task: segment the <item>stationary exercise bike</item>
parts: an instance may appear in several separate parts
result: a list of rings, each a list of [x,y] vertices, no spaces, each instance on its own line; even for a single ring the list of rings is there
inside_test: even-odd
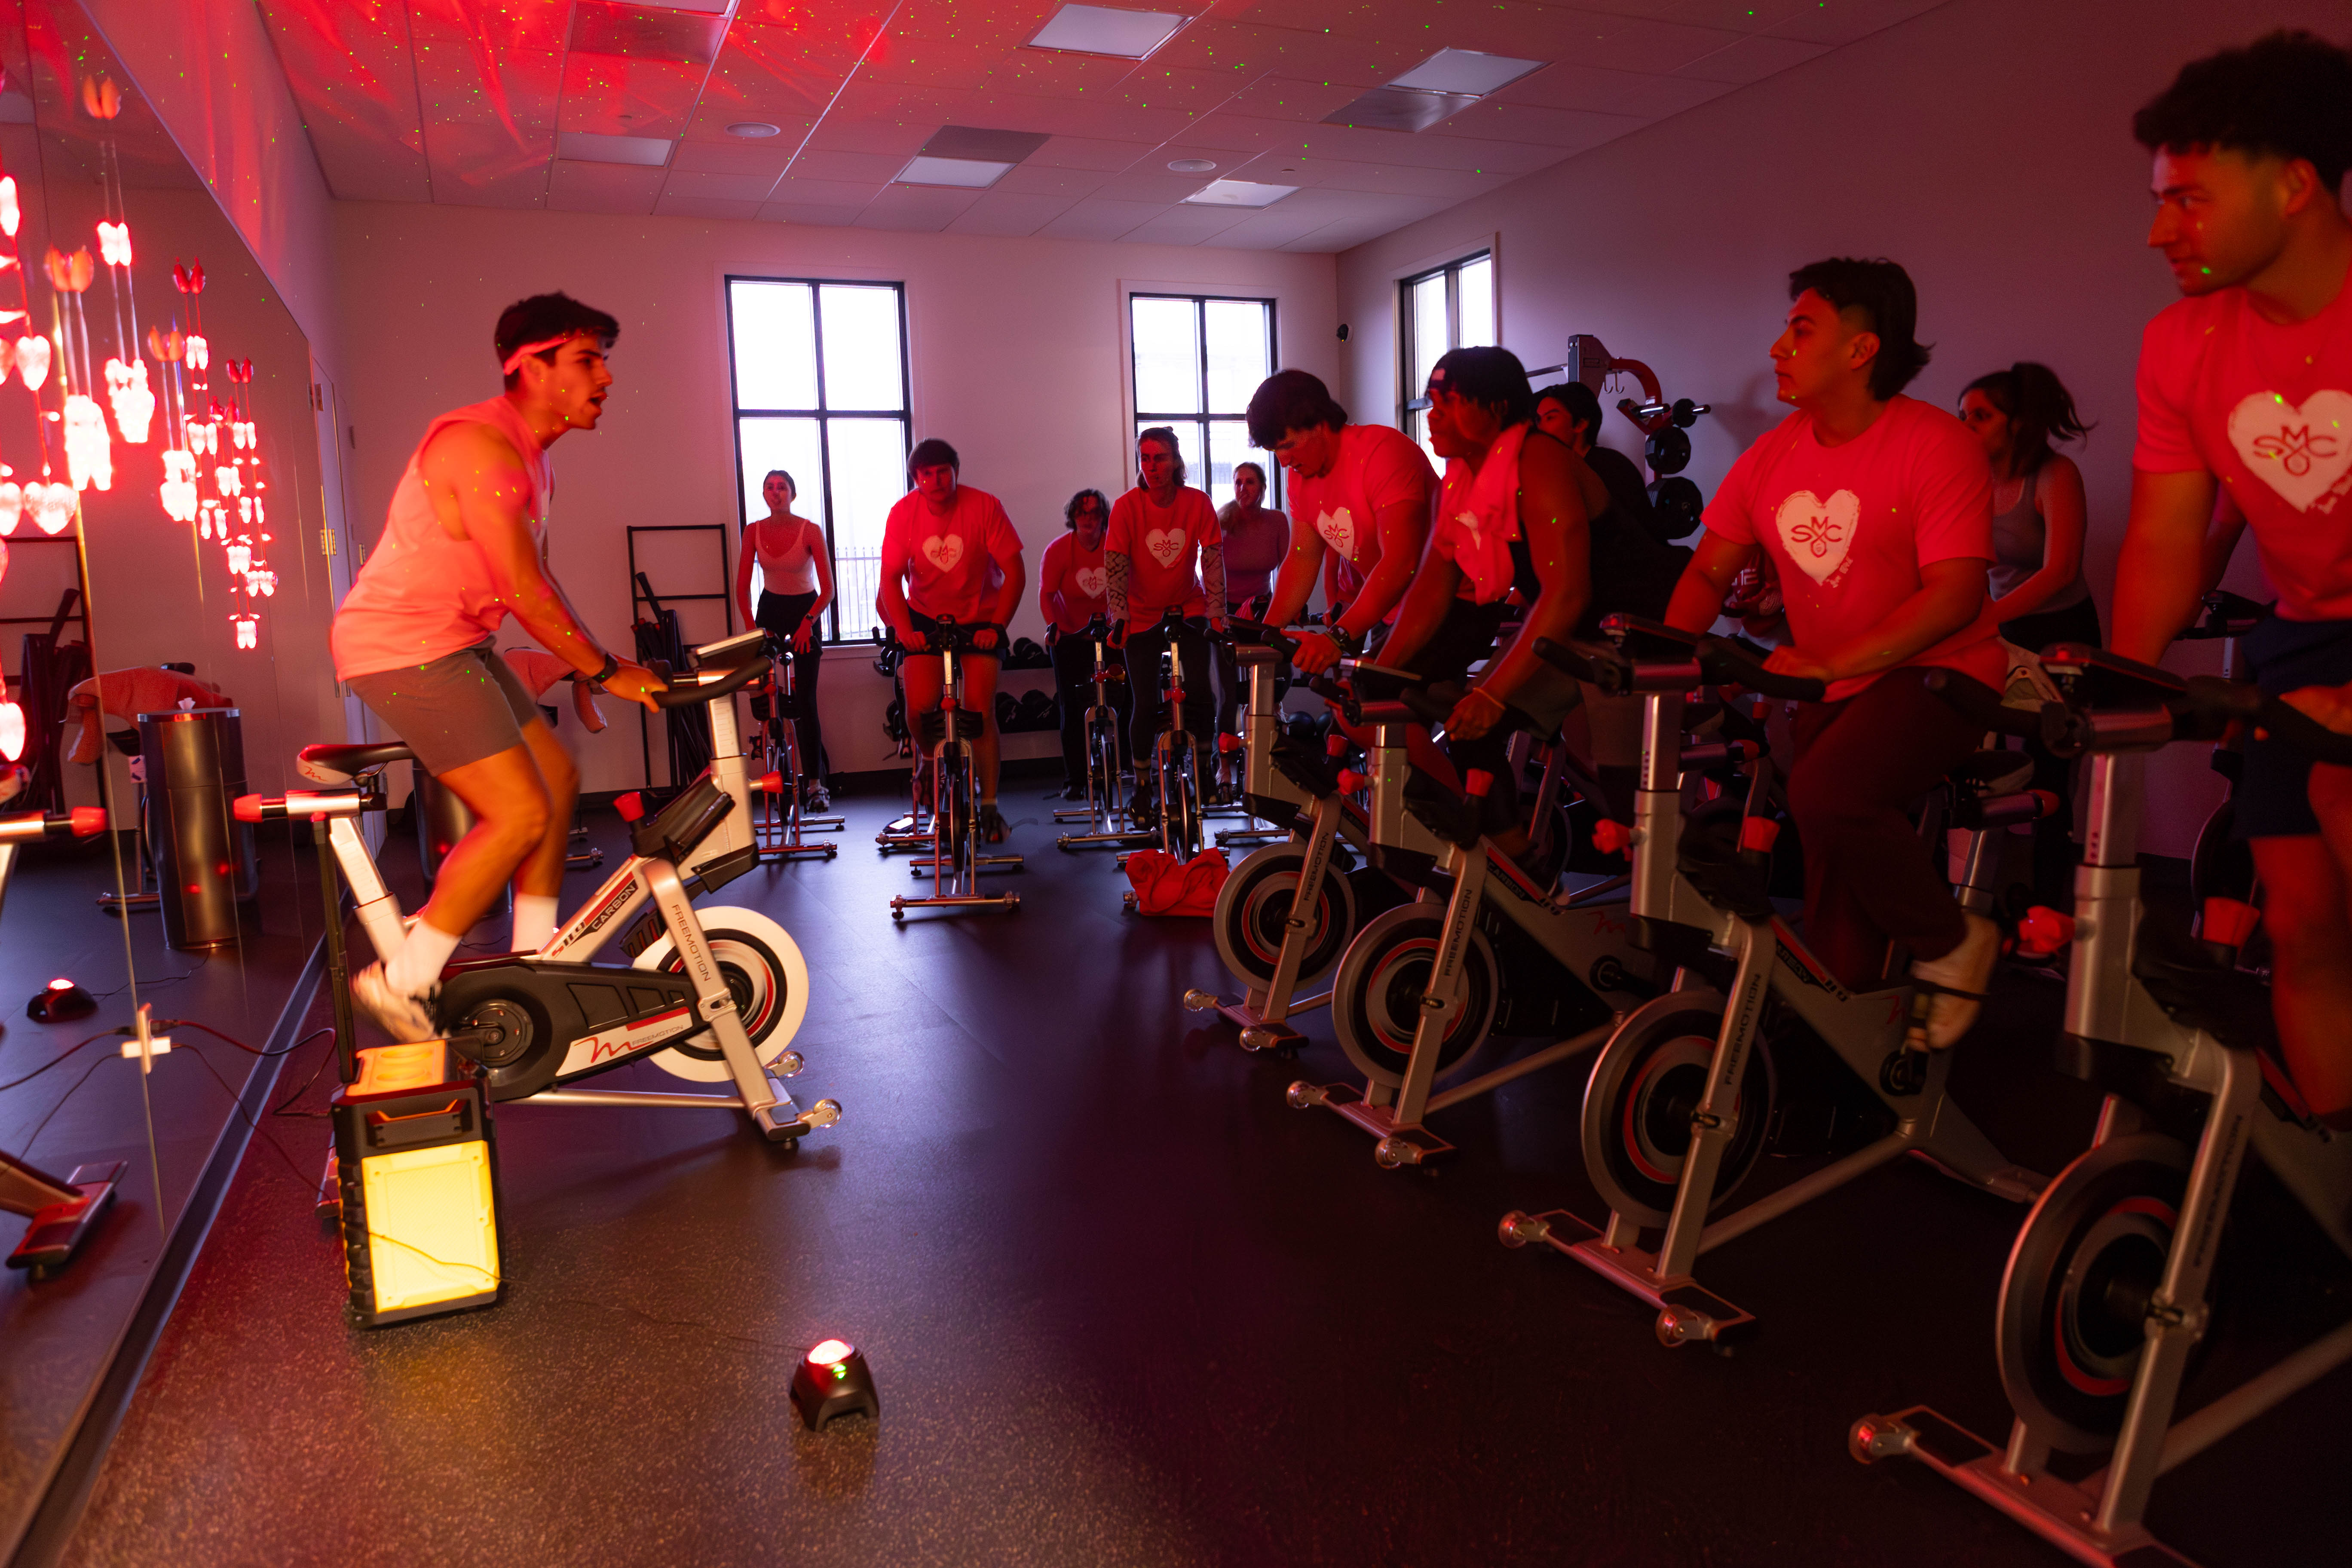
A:
[[[80,1164],[61,1178],[5,1152],[0,1152],[0,1211],[25,1216],[30,1223],[5,1261],[8,1268],[26,1270],[35,1279],[47,1279],[66,1267],[109,1211],[126,1163],[120,1161]],[[0,903],[4,900],[18,851],[24,845],[68,837],[86,838],[106,830],[109,816],[103,808],[84,807],[59,814],[27,812],[0,816]]]
[[[1328,975],[1362,921],[1405,900],[1410,893],[1368,865],[1370,825],[1363,808],[1339,781],[1349,742],[1335,732],[1318,748],[1299,743],[1284,729],[1276,684],[1297,647],[1294,639],[1274,628],[1236,621],[1232,628],[1236,663],[1249,673],[1250,695],[1243,723],[1244,792],[1252,816],[1287,827],[1287,841],[1261,847],[1237,863],[1221,888],[1210,923],[1219,957],[1243,988],[1238,1000],[1197,988],[1184,994],[1188,1011],[1214,1011],[1239,1027],[1242,1047],[1291,1058],[1306,1041],[1289,1019],[1329,1005],[1329,992],[1301,998],[1297,992]],[[1296,894],[1302,886],[1318,889],[1309,908],[1299,910]]]
[[[1770,697],[1819,701],[1822,683],[1774,675],[1728,639],[1683,633],[1639,617],[1614,615],[1602,623],[1610,646],[1538,644],[1546,660],[1610,691],[1644,694],[1644,735],[1634,826],[1632,911],[1639,942],[1689,977],[1727,953],[1737,964],[1724,987],[1685,985],[1643,1005],[1619,1025],[1595,1063],[1583,1102],[1582,1147],[1587,1173],[1612,1211],[1603,1228],[1564,1210],[1506,1215],[1498,1232],[1507,1247],[1545,1242],[1655,1309],[1661,1343],[1727,1345],[1754,1326],[1753,1314],[1699,1285],[1693,1275],[1698,1257],[1907,1152],[1966,1183],[2018,1203],[2032,1202],[2043,1179],[2008,1162],[1948,1096],[1951,1053],[1924,1047],[1925,995],[1907,984],[1849,993],[1775,913],[1768,894],[1773,822],[1761,812],[1771,771],[1769,757],[1754,759],[1746,814],[1732,842],[1685,833],[1681,757],[1685,693],[1699,684],[1735,684]],[[1815,1038],[1866,1108],[1862,1120],[1888,1129],[1864,1147],[1741,1209],[1718,1213],[1762,1155],[1781,1097],[1775,1052],[1799,1049]],[[1979,835],[2044,814],[2054,801],[2031,794],[1973,801],[1955,824]],[[1664,1228],[1654,1253],[1641,1247],[1644,1228]]]
[[[1119,788],[1124,773],[1118,763],[1123,743],[1112,691],[1127,681],[1127,671],[1110,648],[1107,616],[1098,614],[1076,636],[1087,639],[1093,657],[1093,697],[1084,719],[1087,796],[1084,809],[1074,806],[1055,811],[1055,820],[1082,822],[1082,830],[1057,836],[1056,847],[1064,850],[1108,845],[1124,846],[1143,837],[1131,819]]]
[[[1395,701],[1348,702],[1349,721],[1374,727],[1365,766],[1371,790],[1371,855],[1381,870],[1444,901],[1413,901],[1374,916],[1349,940],[1332,984],[1332,1026],[1344,1052],[1365,1077],[1364,1085],[1293,1083],[1286,1093],[1292,1108],[1324,1107],[1375,1137],[1375,1160],[1387,1169],[1423,1164],[1454,1150],[1424,1124],[1424,1117],[1600,1047],[1625,1010],[1658,994],[1652,958],[1636,948],[1621,881],[1562,898],[1495,847],[1481,831],[1481,807],[1494,779],[1473,769],[1458,795],[1446,778],[1413,765],[1409,749],[1414,725],[1441,725],[1454,704],[1409,675],[1356,665],[1358,689],[1384,673],[1402,678]],[[1574,680],[1545,668],[1517,693],[1505,721],[1555,744],[1560,722],[1579,700]],[[1462,1071],[1494,1034],[1549,1037],[1556,1042],[1437,1092],[1437,1079]],[[1552,816],[1560,771],[1550,768],[1529,810],[1538,823]]]
[[[712,768],[658,813],[632,821],[632,855],[538,952],[464,961],[445,971],[437,1010],[450,1047],[480,1067],[490,1100],[558,1105],[742,1110],[763,1138],[790,1149],[806,1133],[838,1121],[841,1107],[830,1099],[802,1111],[778,1079],[801,1071],[802,1059],[788,1048],[806,1014],[807,967],[793,940],[772,920],[751,910],[720,907],[697,911],[680,871],[727,821],[743,815],[716,777],[727,753],[715,749]],[[384,767],[414,757],[404,742],[308,746],[298,764],[306,776],[346,784],[341,790],[241,796],[233,808],[241,822],[307,818],[352,891],[360,921],[380,958],[389,959],[405,941],[402,916],[356,825],[360,815],[387,808]],[[732,696],[767,671],[767,658],[757,654],[729,668],[680,678],[655,699],[665,709],[702,701],[710,709],[715,742],[733,740]],[[577,1081],[641,1059],[689,1081],[732,1084],[732,1096],[572,1089]],[[330,974],[341,1007],[344,960],[341,921],[328,921]],[[627,968],[588,962],[617,936],[633,962]]]
[[[979,877],[983,870],[1021,868],[1023,857],[984,853],[979,819],[979,773],[974,744],[985,731],[985,716],[963,702],[964,660],[975,654],[975,637],[982,630],[993,631],[1002,649],[1004,630],[983,623],[961,624],[943,615],[925,635],[929,651],[941,656],[941,698],[938,710],[908,716],[921,755],[927,759],[933,792],[929,814],[930,856],[909,863],[912,875],[933,874],[934,890],[928,896],[894,896],[889,904],[893,921],[903,921],[906,909],[925,907],[1018,909],[1021,896],[1014,892],[990,894],[980,892]]]
[[[1201,789],[1202,759],[1195,738],[1185,726],[1182,663],[1177,633],[1188,626],[1181,606],[1171,605],[1153,629],[1163,637],[1157,699],[1162,724],[1153,742],[1150,765],[1153,783],[1150,823],[1139,823],[1137,837],[1157,834],[1157,847],[1183,862],[1200,853],[1203,840]],[[1142,762],[1138,760],[1138,786],[1140,791]]]
[[[917,747],[907,718],[902,665],[908,652],[892,626],[876,627],[872,635],[878,652],[874,663],[877,671],[893,679],[895,697],[891,710],[897,718],[887,725],[901,757],[912,759],[908,773],[909,810],[887,823],[876,835],[877,849],[885,856],[900,851],[921,851],[934,847],[934,836],[929,818],[927,759]]]
[[[2352,1358],[2352,1323],[2346,1323],[2176,1422],[2181,1386],[2213,1321],[2212,1278],[2233,1191],[2250,1149],[2282,1181],[2338,1250],[2352,1256],[2352,1139],[2320,1126],[2280,1067],[2267,977],[2240,966],[2240,952],[2260,921],[2252,886],[2204,898],[2196,937],[2176,931],[2141,904],[2137,853],[2147,754],[2175,740],[2217,740],[2232,722],[2257,726],[2320,762],[2352,766],[2352,740],[2251,686],[2212,677],[2184,678],[2080,645],[2059,645],[2042,657],[2070,706],[2059,754],[2090,754],[2087,825],[2072,920],[2042,911],[2073,943],[2059,1065],[2108,1090],[2091,1147],[2044,1190],[2014,1242],[2002,1282],[1996,1323],[1998,1366],[2016,1418],[2000,1448],[1922,1405],[1857,1421],[1848,1437],[1855,1458],[1916,1458],[2083,1563],[2110,1566],[2189,1563],[2153,1539],[2142,1521],[2158,1479]],[[2052,1472],[2052,1454],[2111,1455],[2105,1468],[2077,1482]]]
[[[804,809],[805,783],[797,725],[803,700],[795,689],[799,656],[783,640],[769,635],[764,649],[772,663],[771,678],[751,698],[752,718],[761,730],[761,757],[769,788],[765,789],[766,803],[754,817],[754,835],[761,861],[777,861],[820,856],[829,860],[838,854],[839,845],[827,839],[807,837],[810,833],[836,833],[845,827],[845,818],[836,814],[813,814]]]

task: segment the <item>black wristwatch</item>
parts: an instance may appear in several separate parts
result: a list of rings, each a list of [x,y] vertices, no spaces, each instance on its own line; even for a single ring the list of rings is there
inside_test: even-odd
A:
[[[607,651],[603,664],[597,671],[586,678],[591,684],[600,685],[614,674],[621,666],[621,662],[616,656]]]

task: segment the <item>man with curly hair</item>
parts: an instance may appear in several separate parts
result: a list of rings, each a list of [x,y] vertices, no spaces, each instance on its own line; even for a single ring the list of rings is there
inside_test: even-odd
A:
[[[2275,616],[2247,640],[2256,681],[2337,730],[2352,732],[2352,231],[2340,195],[2352,154],[2352,52],[2306,32],[2282,32],[2192,63],[2135,118],[2134,135],[2152,154],[2156,216],[2147,244],[2163,252],[2183,296],[2146,328],[2138,370],[2138,423],[2128,524],[2117,566],[2113,647],[2125,657],[2153,663],[2189,623],[2247,526],[2278,599]],[[2249,744],[2236,795],[2236,835],[2251,842],[2273,951],[2273,1008],[2289,1068],[2315,1114],[2333,1127],[2352,1130],[2352,769],[2313,765],[2284,744],[2257,738]]]

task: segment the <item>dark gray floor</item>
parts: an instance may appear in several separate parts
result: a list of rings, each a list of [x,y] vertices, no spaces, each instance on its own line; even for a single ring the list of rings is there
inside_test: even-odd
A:
[[[1124,918],[1108,856],[1058,856],[1042,803],[1020,801],[1021,912],[889,921],[885,900],[911,879],[869,847],[884,802],[855,802],[843,858],[752,873],[719,897],[770,911],[794,933],[814,971],[800,1095],[839,1097],[845,1121],[782,1157],[719,1114],[509,1109],[499,1115],[510,1300],[497,1310],[364,1334],[344,1327],[337,1247],[310,1210],[325,1123],[278,1118],[254,1148],[114,1450],[70,1559],[76,1563],[2056,1563],[2057,1555],[1919,1468],[1855,1467],[1843,1447],[1853,1417],[1923,1400],[1996,1437],[2006,1428],[1990,1343],[1995,1291],[2018,1212],[1912,1164],[1884,1171],[1708,1258],[1709,1282],[1764,1318],[1762,1338],[1732,1360],[1656,1346],[1646,1313],[1560,1258],[1499,1247],[1494,1222],[1512,1206],[1597,1208],[1577,1155],[1573,1069],[1537,1076],[1440,1121],[1463,1152],[1443,1174],[1383,1173],[1344,1122],[1283,1104],[1292,1076],[1342,1077],[1337,1048],[1318,1045],[1296,1067],[1246,1056],[1176,1005],[1184,988],[1222,979],[1202,924]],[[2351,1455],[2339,1421],[2352,1381],[2342,1372],[2165,1482],[2153,1522],[2215,1568],[2322,1561],[2340,1543],[2322,1522]],[[2056,989],[2021,979],[1969,1047],[1959,1071],[1971,1110],[2025,1162],[2054,1170],[2087,1135],[2095,1098],[2043,1068]],[[2313,1236],[2256,1182],[2235,1250],[2267,1265],[2231,1302],[2241,1333],[2214,1366],[2263,1356],[2300,1322],[2352,1312],[2341,1268],[2308,1274]],[[883,1393],[883,1420],[803,1433],[784,1394],[797,1352],[836,1332],[866,1347]]]
[[[116,884],[104,840],[26,850],[10,882],[0,935],[0,1148],[63,1180],[80,1163],[126,1163],[113,1207],[66,1270],[39,1282],[16,1270],[0,1271],[0,1558],[11,1552],[156,1266],[167,1226],[176,1223],[255,1058],[233,1044],[169,1021],[189,1016],[257,1047],[268,1037],[317,932],[315,884],[301,897],[307,864],[277,840],[262,848],[263,896],[242,911],[247,927],[239,945],[210,953],[174,952],[165,945],[159,913],[133,913],[129,929],[96,907],[95,894]],[[147,1078],[118,1054],[120,1037],[93,1038],[129,1022],[142,1002],[175,1044]],[[25,1017],[24,1003],[53,977],[74,979],[95,995],[99,1011],[87,1018],[45,1025]],[[0,1252],[16,1246],[25,1222],[0,1214]]]

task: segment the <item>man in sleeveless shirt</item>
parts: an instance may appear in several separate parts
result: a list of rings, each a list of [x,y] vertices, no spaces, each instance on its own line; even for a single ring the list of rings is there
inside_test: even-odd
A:
[[[443,415],[428,429],[396,488],[385,528],[338,612],[331,637],[338,677],[473,811],[478,823],[444,859],[431,897],[399,952],[352,977],[352,995],[395,1041],[433,1038],[439,975],[466,932],[488,911],[503,884],[514,886],[513,949],[533,951],[553,935],[578,772],[528,692],[492,647],[499,626],[512,614],[549,653],[615,695],[647,704],[661,684],[648,671],[607,652],[589,636],[545,570],[541,543],[551,485],[545,451],[569,431],[595,428],[613,377],[604,358],[619,330],[614,319],[559,293],[523,300],[501,314],[493,336],[506,381],[502,395]]]
[[[1342,610],[1335,627],[1357,643],[1391,619],[1421,563],[1439,484],[1428,458],[1409,438],[1391,427],[1353,425],[1318,377],[1293,369],[1268,377],[1254,394],[1245,415],[1251,439],[1292,472],[1290,550],[1276,580],[1265,621],[1286,626],[1304,611],[1319,571],[1325,574],[1328,598]],[[1328,670],[1342,653],[1333,639],[1311,633],[1301,637],[1296,663],[1309,675]],[[1343,578],[1355,584],[1351,595],[1342,586]]]
[[[2244,529],[2251,527],[2277,609],[2245,642],[2256,682],[2336,730],[2352,733],[2352,229],[2342,206],[2342,182],[2352,163],[2352,52],[2307,33],[2280,33],[2193,63],[2135,119],[2134,134],[2152,154],[2157,214],[2147,244],[2164,252],[2183,298],[2148,323],[2138,365],[2138,419],[2129,517],[2116,567],[2113,648],[2126,658],[2154,663],[2191,620]],[[2335,1129],[2352,1129],[2352,769],[2314,764],[2290,746],[2251,738],[2234,797],[2235,836],[2251,841],[2273,952],[2272,1005],[2288,1067],[2315,1115]]]

